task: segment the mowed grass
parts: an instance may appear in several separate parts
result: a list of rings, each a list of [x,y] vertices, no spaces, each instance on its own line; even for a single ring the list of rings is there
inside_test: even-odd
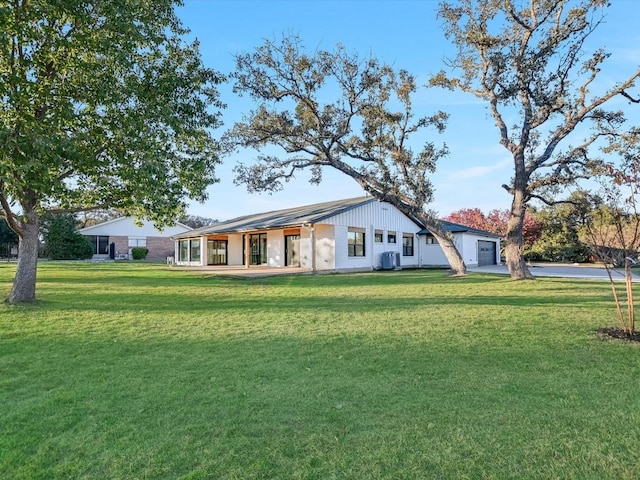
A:
[[[318,479],[515,478],[640,479],[640,347],[601,339],[595,333],[598,327],[615,325],[615,313],[606,282],[541,279],[531,282],[513,282],[504,277],[474,274],[454,279],[439,271],[411,271],[250,279],[227,278],[142,264],[40,264],[37,305],[14,307],[0,304],[0,479],[117,478],[162,479]],[[8,292],[15,265],[0,265],[0,290]]]

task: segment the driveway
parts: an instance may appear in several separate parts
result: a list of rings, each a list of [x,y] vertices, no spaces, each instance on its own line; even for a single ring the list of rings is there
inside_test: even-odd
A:
[[[576,278],[602,280],[608,280],[606,268],[593,265],[585,266],[568,264],[536,263],[529,266],[530,271],[534,277],[553,277]],[[501,274],[508,275],[508,268],[504,265],[489,265],[491,266],[473,267],[469,267],[467,271],[471,272]],[[612,270],[613,280],[624,280],[624,268],[619,268]],[[640,276],[633,274],[633,282],[640,282]]]

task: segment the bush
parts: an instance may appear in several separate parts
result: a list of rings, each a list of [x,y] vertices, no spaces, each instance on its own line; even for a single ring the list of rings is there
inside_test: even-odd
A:
[[[148,249],[145,247],[133,247],[131,253],[133,259],[136,260],[141,260],[145,259],[148,253]]]
[[[75,217],[69,214],[60,214],[47,216],[43,222],[45,243],[48,251],[49,258],[53,260],[79,260],[91,258],[93,255],[93,246],[89,239],[79,234],[75,230],[76,226]]]

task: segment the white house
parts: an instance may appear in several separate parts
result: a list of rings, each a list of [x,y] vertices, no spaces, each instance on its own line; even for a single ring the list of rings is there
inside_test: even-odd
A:
[[[198,229],[174,235],[176,264],[196,266],[219,265],[282,267],[296,267],[312,271],[360,271],[384,268],[440,266],[446,268],[449,264],[435,238],[417,221],[405,215],[392,205],[370,197],[359,197],[240,217]],[[499,236],[445,221],[445,227],[452,233],[454,241],[467,265],[496,264],[499,260]]]
[[[130,252],[132,247],[144,247],[148,249],[147,259],[165,261],[168,256],[174,256],[174,243],[171,237],[193,230],[186,225],[177,222],[172,226],[159,231],[150,221],[142,221],[141,225],[137,225],[132,217],[121,217],[78,230],[80,234],[88,237],[94,247],[93,259],[124,258],[130,258]]]

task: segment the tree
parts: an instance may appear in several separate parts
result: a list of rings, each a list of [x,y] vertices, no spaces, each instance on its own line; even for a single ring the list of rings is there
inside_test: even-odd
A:
[[[493,232],[492,227],[489,223],[487,218],[483,212],[478,208],[468,208],[466,209],[462,209],[455,211],[443,218],[443,220],[467,226],[473,228]]]
[[[567,202],[542,207],[534,211],[534,216],[541,226],[541,235],[537,242],[532,246],[526,249],[527,256],[531,259],[567,262],[585,262],[590,260],[591,250],[581,237],[581,233],[584,226],[589,220],[593,210],[599,206],[601,202],[598,196],[579,190],[570,195]]]
[[[78,222],[74,214],[62,213],[64,214],[46,214],[41,219],[44,242],[50,259],[55,260],[79,260],[91,258],[93,254],[93,246],[87,238],[76,232]]]
[[[640,205],[638,196],[640,192],[640,165],[637,158],[630,164],[626,162],[621,168],[610,171],[612,182],[604,186],[602,193],[604,200],[603,204],[593,211],[588,221],[584,226],[582,232],[596,258],[601,261],[607,270],[622,334],[628,336],[635,336],[635,322],[634,301],[631,266],[637,263],[640,250]],[[620,294],[611,273],[611,269],[619,265],[624,265],[626,282],[624,293]]]
[[[184,224],[194,229],[200,228],[218,223],[218,220],[200,216],[192,215],[187,214],[179,218],[179,222]]]
[[[38,1],[10,0],[0,10],[0,202],[3,216],[19,237],[19,258],[16,274],[8,301],[13,303],[35,300],[39,220],[45,212],[74,212],[99,208],[116,208],[133,217],[152,219],[158,226],[171,221],[185,208],[185,197],[204,200],[206,187],[216,181],[213,168],[218,162],[218,146],[209,132],[219,125],[219,104],[216,86],[221,80],[220,75],[202,65],[197,42],[186,44],[180,37],[187,32],[176,17],[173,0],[157,0],[152,3],[135,0],[112,0],[99,2],[42,0]]]
[[[639,262],[640,248],[640,129],[636,127],[628,131],[619,131],[611,130],[605,131],[608,141],[603,148],[604,153],[619,156],[621,161],[607,163],[604,174],[601,178],[602,187],[598,196],[602,199],[584,223],[582,231],[594,254],[604,265],[608,273],[622,334],[627,337],[636,337],[633,286],[631,266]],[[620,294],[611,274],[611,267],[624,264],[626,281],[624,294]]]
[[[430,80],[431,84],[470,93],[486,101],[500,134],[500,143],[513,155],[514,175],[510,184],[502,186],[513,196],[506,236],[506,257],[511,276],[515,279],[533,278],[526,266],[522,253],[524,213],[530,200],[537,198],[547,203],[554,202],[548,196],[557,193],[558,188],[592,175],[599,165],[588,156],[589,149],[602,136],[598,128],[579,144],[560,151],[559,147],[582,124],[589,122],[615,129],[624,119],[621,113],[603,110],[603,106],[614,97],[627,94],[640,74],[638,69],[625,80],[611,86],[609,90],[596,93],[604,62],[610,56],[602,48],[587,52],[587,40],[601,22],[606,0],[506,0],[498,2],[486,0],[461,0],[455,3],[445,2],[440,3],[439,17],[444,21],[445,34],[457,47],[456,57],[446,61],[451,73],[441,71]]]
[[[10,229],[6,221],[2,218],[0,218],[0,245],[4,244],[8,244],[17,245],[18,243],[18,237],[14,231]]]
[[[113,209],[101,209],[97,210],[83,211],[78,213],[78,229],[90,227],[104,222],[122,217],[124,215],[120,211]]]
[[[437,160],[447,154],[446,146],[437,147],[432,143],[425,143],[419,153],[414,153],[408,142],[412,134],[428,127],[443,131],[447,115],[439,112],[428,118],[414,118],[411,99],[416,90],[414,77],[402,69],[398,72],[372,58],[362,59],[339,44],[334,51],[318,51],[307,55],[298,37],[289,37],[279,43],[268,41],[254,52],[236,56],[235,92],[249,95],[259,104],[243,122],[237,123],[225,136],[230,145],[259,149],[268,145],[280,147],[288,156],[260,154],[257,163],[250,165],[239,164],[236,168],[237,182],[246,185],[249,191],[277,191],[302,169],[311,169],[311,183],[321,182],[323,168],[334,168],[354,179],[364,190],[380,200],[394,205],[402,212],[426,225],[440,243],[454,273],[463,274],[466,267],[450,236],[435,217],[425,210],[425,205],[432,200],[433,188],[428,176],[435,170]],[[333,94],[337,97],[333,103],[323,101]]]
[[[443,218],[443,220],[494,233],[503,238],[505,237],[507,230],[509,214],[509,210],[502,210],[494,209],[485,215],[479,208],[472,208],[468,209],[460,209]],[[523,225],[523,247],[528,251],[538,241],[542,234],[542,224],[527,209]]]

